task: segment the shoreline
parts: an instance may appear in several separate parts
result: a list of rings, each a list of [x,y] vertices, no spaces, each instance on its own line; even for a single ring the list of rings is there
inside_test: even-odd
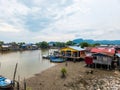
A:
[[[102,70],[89,68],[87,67],[85,67],[85,65],[84,61],[76,62],[76,63],[69,61],[67,61],[67,67],[65,62],[63,63],[58,63],[54,66],[47,69],[41,72],[34,75],[34,76],[27,79],[26,80],[27,89],[34,90],[89,90],[87,89],[92,90],[97,87],[93,86],[97,84],[96,81],[101,82],[101,81],[107,83],[109,83],[109,79],[105,79],[108,78],[113,78],[113,82],[114,81],[117,79],[118,81],[120,81],[120,78],[119,80],[118,79],[118,78],[120,75],[119,71],[117,74],[112,71],[108,71],[103,69]],[[66,78],[61,78],[61,70],[62,68],[66,68],[67,72],[66,74]],[[93,70],[93,74],[90,73],[86,73],[87,71],[91,71],[89,70]],[[102,87],[105,89],[99,89],[102,90],[106,90],[104,84],[100,87],[104,86]],[[22,87],[24,86],[22,85],[21,85]],[[89,89],[90,88],[92,89]]]

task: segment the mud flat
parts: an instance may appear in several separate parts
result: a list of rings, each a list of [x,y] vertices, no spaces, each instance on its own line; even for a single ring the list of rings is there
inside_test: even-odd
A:
[[[36,76],[29,78],[26,80],[27,86],[27,90],[116,90],[120,89],[120,72],[118,71],[111,71],[100,69],[96,69],[85,67],[85,63],[83,61],[81,62],[75,62],[77,63],[71,62],[67,62],[67,64],[66,66],[66,62],[62,63],[58,63],[58,64],[40,73],[34,75]],[[66,68],[67,72],[66,74],[66,78],[61,78],[61,70],[63,67]]]

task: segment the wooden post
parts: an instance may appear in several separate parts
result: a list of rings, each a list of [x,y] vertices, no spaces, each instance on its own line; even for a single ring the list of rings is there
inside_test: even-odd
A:
[[[26,82],[24,77],[24,90],[26,90]]]
[[[102,64],[100,64],[100,69],[102,69]]]
[[[109,69],[109,61],[108,60],[109,60],[107,56],[107,69],[108,71]]]
[[[71,57],[73,57],[73,52],[71,50]]]
[[[17,88],[17,90],[20,90],[20,86],[19,81],[20,83],[20,76],[18,76]]]
[[[119,66],[119,72],[120,70],[120,57],[118,58]]]
[[[107,70],[109,70],[109,63],[107,66]]]
[[[95,69],[96,67],[96,62],[95,64]]]
[[[79,50],[77,53],[77,57],[79,57]]]
[[[20,90],[19,82],[17,82],[17,90]]]
[[[16,63],[16,64],[13,77],[13,87],[15,84],[15,78],[17,70],[18,63]]]
[[[104,57],[100,56],[100,61],[98,62],[102,63],[100,65],[100,69],[102,69],[103,62],[103,58]]]
[[[77,59],[73,58],[74,63],[77,61],[75,60]]]
[[[66,64],[65,62],[65,66],[69,65],[67,64],[67,60],[65,60]]]
[[[66,56],[66,50],[65,52],[65,58]]]

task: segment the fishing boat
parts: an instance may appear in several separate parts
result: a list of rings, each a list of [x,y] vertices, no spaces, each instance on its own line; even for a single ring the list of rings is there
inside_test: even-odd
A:
[[[66,61],[62,58],[55,56],[50,56],[50,61],[52,62],[61,63],[59,62],[63,62]]]
[[[1,90],[5,89],[12,88],[13,84],[13,83],[14,82],[9,79],[2,76],[0,76],[0,90],[3,89]]]
[[[5,77],[0,75],[0,90],[13,90],[15,86],[15,82],[17,85],[18,86],[19,86],[19,84],[15,79],[17,69],[18,63],[16,63],[15,70],[14,71],[13,80],[11,80]],[[18,83],[16,83],[16,82],[17,82]],[[18,88],[19,87],[17,87],[17,88]]]

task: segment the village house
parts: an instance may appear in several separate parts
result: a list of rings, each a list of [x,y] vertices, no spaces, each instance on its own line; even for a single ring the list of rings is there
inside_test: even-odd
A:
[[[120,65],[120,63],[119,65],[120,59],[116,58],[119,57],[119,53],[118,55],[119,51],[118,53],[119,50],[117,50],[117,52],[115,47],[95,47],[93,48],[92,48],[90,52],[92,53],[92,56],[87,57],[86,56],[85,61],[87,65],[92,65],[92,64],[96,67],[98,64],[102,66],[105,65],[106,65],[108,69],[112,67],[113,68],[114,68]]]
[[[1,46],[1,50],[4,51],[9,51],[11,46],[10,44],[4,44],[2,45]]]
[[[10,45],[9,49],[13,51],[19,50],[20,48],[21,47],[17,44],[15,43],[11,43],[8,45]]]
[[[115,46],[116,52],[115,51],[116,55],[116,56],[118,60],[118,67],[120,71],[120,45],[116,45],[118,46]]]
[[[75,60],[84,59],[85,57],[85,49],[82,48],[78,46],[67,46],[69,47],[65,47],[60,49],[62,57],[66,59],[70,59]]]
[[[112,63],[114,55],[111,55],[103,53],[95,53],[97,54],[93,54],[93,63],[95,66],[96,69],[96,65],[100,64],[99,65],[101,66],[106,65],[108,70],[110,68],[112,67]]]
[[[30,44],[23,44],[21,47],[22,50],[34,50],[38,49],[37,45],[29,43]]]

